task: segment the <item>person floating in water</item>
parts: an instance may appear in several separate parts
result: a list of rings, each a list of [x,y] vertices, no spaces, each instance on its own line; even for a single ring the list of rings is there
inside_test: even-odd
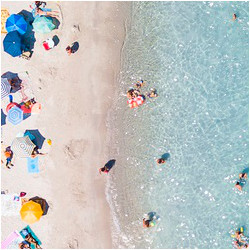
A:
[[[235,21],[237,18],[236,14],[234,12],[232,20]]]
[[[140,80],[139,82],[138,80],[134,87],[137,89],[139,89],[144,86],[145,82],[146,81]]]
[[[242,191],[242,188],[246,182],[247,177],[247,173],[240,173],[239,176],[239,180],[236,182],[235,187],[236,188],[240,191]]]
[[[166,162],[164,158],[160,158],[156,160],[157,164],[160,164],[158,165],[163,164]]]
[[[143,221],[143,227],[152,227],[156,225],[156,221],[159,220],[159,216],[157,216],[155,212],[150,212],[144,216]]]
[[[157,92],[155,88],[151,88],[149,93],[146,93],[146,95],[150,98],[158,97],[158,96]]]

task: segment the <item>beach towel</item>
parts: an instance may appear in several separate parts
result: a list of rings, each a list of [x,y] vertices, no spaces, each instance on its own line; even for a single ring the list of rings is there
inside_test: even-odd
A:
[[[39,172],[38,161],[38,157],[34,158],[27,158],[27,162],[28,170],[29,173],[39,173],[40,171]]]
[[[19,231],[15,231],[11,233],[5,240],[1,242],[1,249],[18,249],[19,247],[19,242],[20,244],[23,240],[23,237],[17,232]]]
[[[35,239],[38,244],[38,245],[42,245],[41,241],[39,239],[36,235],[32,230],[30,227],[31,226],[27,226],[21,230],[20,233],[20,234],[23,238],[24,240],[27,234],[29,234]],[[34,249],[35,249],[35,245],[33,244],[31,244],[31,248]]]

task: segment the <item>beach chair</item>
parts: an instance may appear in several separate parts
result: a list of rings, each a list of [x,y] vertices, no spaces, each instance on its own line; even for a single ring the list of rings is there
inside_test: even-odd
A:
[[[24,228],[19,232],[20,234],[23,238],[24,240],[25,238],[25,237],[27,234],[28,233],[34,238],[38,245],[42,245],[41,241],[39,239],[36,235],[32,230],[30,227],[31,226],[27,226]],[[35,249],[35,245],[33,244],[31,244],[31,248],[34,249]]]
[[[32,53],[29,51],[24,51],[26,52],[21,52],[23,53],[19,56],[22,58],[28,60],[30,60]]]

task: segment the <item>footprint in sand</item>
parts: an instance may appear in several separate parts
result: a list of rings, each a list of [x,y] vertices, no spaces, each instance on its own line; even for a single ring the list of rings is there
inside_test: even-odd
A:
[[[64,150],[65,154],[68,155],[71,160],[78,159],[82,157],[84,153],[85,149],[87,145],[87,141],[85,140],[72,140],[68,143],[70,144],[65,145]]]
[[[68,243],[68,246],[70,249],[74,249],[78,248],[78,240],[77,239],[73,239],[72,241]]]

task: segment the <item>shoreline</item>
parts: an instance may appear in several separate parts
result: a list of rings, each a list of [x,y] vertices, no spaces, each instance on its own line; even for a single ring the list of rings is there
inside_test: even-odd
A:
[[[107,135],[106,121],[108,112],[112,104],[112,93],[119,74],[122,47],[125,36],[125,30],[124,23],[127,17],[127,10],[131,3],[117,2],[61,2],[59,7],[62,11],[63,21],[59,29],[49,34],[36,36],[36,41],[33,55],[30,61],[26,61],[20,58],[10,58],[8,54],[2,51],[2,58],[5,63],[2,67],[2,73],[9,71],[15,72],[28,71],[32,82],[32,89],[38,101],[43,104],[41,114],[31,117],[14,127],[7,123],[3,128],[3,139],[5,144],[11,143],[17,133],[26,129],[38,129],[44,137],[52,139],[52,144],[51,148],[46,147],[40,151],[49,154],[39,158],[40,173],[33,175],[27,173],[24,159],[15,158],[15,167],[9,171],[3,168],[2,175],[2,189],[7,189],[12,192],[26,191],[28,197],[32,195],[38,195],[46,199],[50,207],[47,215],[31,226],[42,242],[42,248],[112,248],[110,208],[105,195],[106,175],[99,175],[98,168],[102,167],[108,160],[105,150]],[[2,217],[2,241],[14,230],[20,230],[27,225],[18,218]],[[60,40],[59,44],[50,51],[44,51],[41,44],[47,37],[51,37],[56,34]],[[15,6],[11,6],[11,2],[4,2],[3,7],[7,7],[11,13],[25,9],[29,10],[29,2],[15,2]],[[80,45],[79,50],[74,55],[68,56],[65,50],[67,45],[77,40]],[[48,3],[48,8],[53,4]]]

